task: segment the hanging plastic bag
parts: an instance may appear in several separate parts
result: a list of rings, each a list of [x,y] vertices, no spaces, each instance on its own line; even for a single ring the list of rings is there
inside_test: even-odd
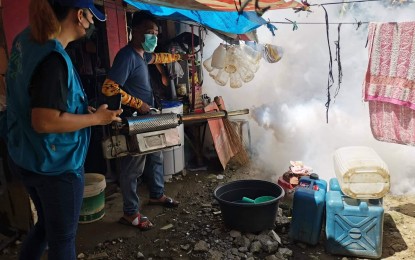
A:
[[[211,66],[215,68],[220,69],[224,68],[225,64],[225,60],[227,52],[225,45],[221,43],[215,50],[212,55]]]
[[[282,48],[278,46],[269,44],[267,44],[264,46],[263,57],[268,63],[275,63],[279,61],[282,58],[283,52]]]
[[[248,59],[248,61],[254,64],[258,64],[260,60],[262,57],[262,53],[245,44],[244,44],[240,47],[243,54],[240,54],[244,56]]]

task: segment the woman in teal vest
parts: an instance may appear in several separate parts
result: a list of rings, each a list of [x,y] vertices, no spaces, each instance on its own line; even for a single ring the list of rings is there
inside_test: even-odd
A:
[[[83,196],[84,178],[83,166],[89,143],[90,133],[90,126],[108,124],[114,121],[121,122],[120,115],[122,110],[108,110],[105,104],[96,109],[88,106],[87,99],[79,77],[65,49],[69,42],[82,38],[93,29],[93,16],[104,22],[105,16],[94,7],[93,0],[31,0],[29,8],[30,27],[21,32],[14,40],[7,73],[7,141],[10,169],[21,178],[37,210],[38,220],[21,247],[20,259],[40,259],[48,245],[48,259],[76,259],[75,240],[78,221]]]

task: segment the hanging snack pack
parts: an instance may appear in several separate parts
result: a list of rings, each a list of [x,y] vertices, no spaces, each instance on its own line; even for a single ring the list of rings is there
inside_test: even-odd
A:
[[[263,52],[263,58],[269,63],[275,63],[279,61],[282,57],[283,52],[281,47],[269,44],[265,44]]]

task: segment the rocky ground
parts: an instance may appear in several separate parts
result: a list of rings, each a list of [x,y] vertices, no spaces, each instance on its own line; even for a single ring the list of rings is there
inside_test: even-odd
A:
[[[280,208],[274,227],[257,234],[242,233],[225,227],[217,201],[213,198],[213,191],[220,184],[234,180],[258,178],[258,170],[248,167],[241,168],[232,167],[225,171],[210,170],[180,174],[168,185],[181,185],[176,197],[182,203],[178,209],[164,209],[158,214],[150,218],[157,226],[150,231],[142,232],[135,229],[133,235],[108,238],[96,233],[89,236],[101,236],[101,241],[87,247],[81,247],[78,251],[78,259],[253,259],[344,259],[355,259],[350,257],[328,255],[324,249],[324,231],[318,246],[311,246],[291,241],[288,236],[290,221],[289,212]],[[396,196],[388,195],[384,200],[385,213],[384,217],[382,259],[414,259],[415,253],[415,206],[414,201],[415,195]],[[16,259],[20,244],[19,240],[0,252],[0,259]],[[107,198],[110,202],[112,197],[119,195],[117,188],[109,189],[110,184],[107,189]]]

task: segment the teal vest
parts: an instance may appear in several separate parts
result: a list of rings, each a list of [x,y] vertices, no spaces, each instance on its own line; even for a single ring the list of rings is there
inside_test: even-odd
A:
[[[30,30],[26,29],[16,37],[14,41],[10,58],[6,81],[7,85],[7,144],[9,154],[15,163],[24,169],[38,173],[48,175],[57,175],[66,172],[73,172],[83,166],[87,152],[90,138],[90,128],[85,128],[74,132],[41,134],[35,132],[31,125],[31,110],[30,99],[28,90],[30,85],[33,72],[42,60],[49,54],[54,51],[60,53],[66,62],[68,70],[68,83],[67,112],[75,114],[87,114],[87,99],[80,80],[79,76],[75,70],[69,56],[58,41],[53,40],[41,45],[34,42],[30,39]]]

